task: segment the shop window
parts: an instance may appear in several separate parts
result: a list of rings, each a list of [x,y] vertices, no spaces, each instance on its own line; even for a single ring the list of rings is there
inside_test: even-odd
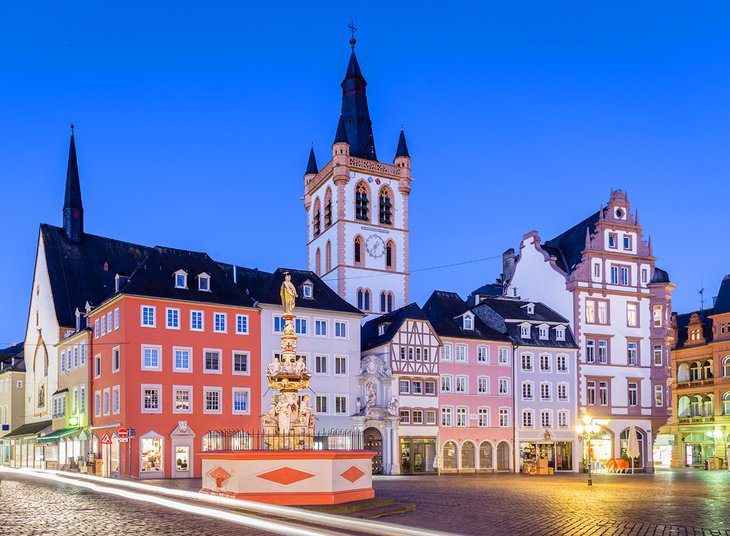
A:
[[[188,446],[177,446],[175,450],[175,466],[176,470],[182,472],[189,471],[190,455]]]
[[[140,439],[140,453],[141,457],[140,466],[141,472],[145,473],[154,472],[163,472],[163,438],[151,437],[144,437]]]

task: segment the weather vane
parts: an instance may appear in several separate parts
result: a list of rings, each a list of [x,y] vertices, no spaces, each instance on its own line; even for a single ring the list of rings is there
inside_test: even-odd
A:
[[[347,26],[351,31],[351,37],[350,44],[354,51],[354,49],[355,43],[356,45],[355,33],[357,29],[354,24],[354,20],[352,20],[350,24]]]

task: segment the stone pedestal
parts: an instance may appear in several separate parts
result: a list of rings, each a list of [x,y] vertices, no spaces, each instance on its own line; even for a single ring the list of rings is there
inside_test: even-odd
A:
[[[373,498],[372,477],[372,457],[376,454],[371,451],[306,450],[288,451],[251,450],[247,451],[207,451],[198,454],[202,460],[202,487],[201,492],[235,498],[281,505],[316,505],[337,504]]]

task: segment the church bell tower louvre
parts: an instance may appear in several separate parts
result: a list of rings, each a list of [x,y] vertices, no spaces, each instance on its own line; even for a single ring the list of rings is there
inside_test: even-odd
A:
[[[378,160],[366,92],[367,83],[362,73],[355,51],[355,29],[352,25],[351,52],[344,79],[341,84],[342,94],[341,111],[331,149],[331,159],[319,169],[313,147],[310,151],[304,178],[304,204],[307,214],[307,244],[309,269],[314,271],[344,299],[365,313],[379,314],[397,309],[408,303],[409,289],[408,201],[411,188],[410,158],[404,131],[400,132],[392,165]]]

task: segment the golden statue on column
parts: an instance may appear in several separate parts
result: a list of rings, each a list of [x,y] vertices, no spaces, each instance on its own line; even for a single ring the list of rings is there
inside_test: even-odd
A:
[[[280,296],[284,312],[283,316],[284,326],[281,342],[282,353],[274,357],[274,361],[267,366],[267,376],[270,388],[278,393],[272,396],[270,410],[262,416],[262,423],[268,448],[278,449],[285,448],[311,448],[314,432],[314,417],[308,395],[299,396],[299,391],[308,388],[311,375],[302,356],[297,357],[296,352],[297,339],[294,323],[295,316],[293,313],[298,295],[289,273],[285,273],[285,278],[280,288]]]

